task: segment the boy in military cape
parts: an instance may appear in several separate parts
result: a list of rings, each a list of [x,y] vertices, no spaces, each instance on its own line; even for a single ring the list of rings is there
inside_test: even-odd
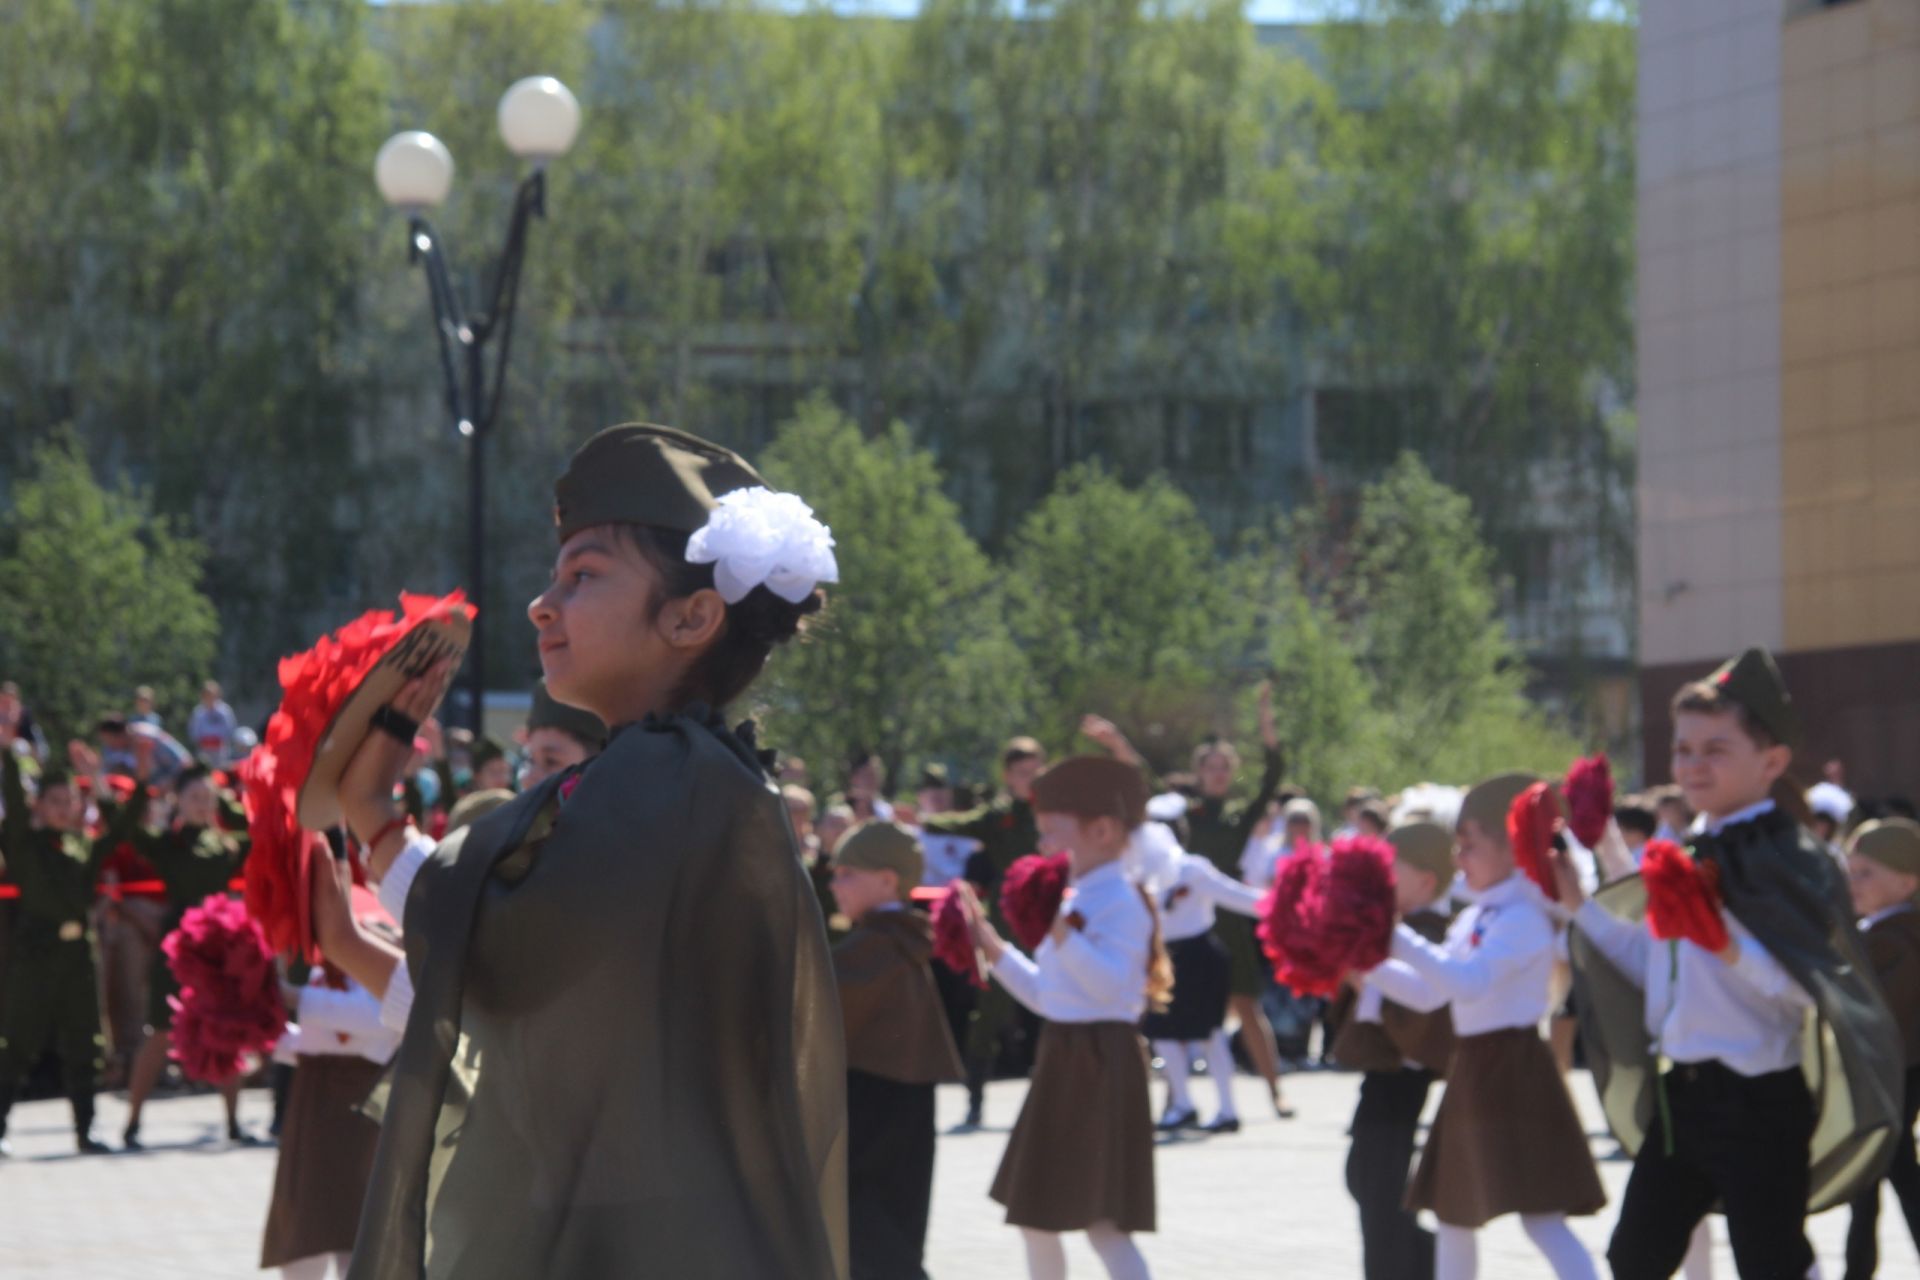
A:
[[[1434,1237],[1403,1204],[1420,1122],[1432,1083],[1445,1073],[1454,1046],[1450,1014],[1444,1007],[1423,1012],[1387,1000],[1381,990],[1362,981],[1343,990],[1332,1021],[1341,1028],[1330,1052],[1338,1066],[1364,1072],[1352,1125],[1345,1181],[1361,1215],[1364,1280],[1428,1280],[1434,1273]],[[1429,942],[1442,942],[1451,920],[1446,897],[1452,881],[1452,835],[1432,822],[1411,822],[1388,833],[1395,853],[1396,907],[1404,923]]]
[[[1798,716],[1770,654],[1751,648],[1704,680],[1684,686],[1674,698],[1673,770],[1695,818],[1691,856],[1716,868],[1729,942],[1717,955],[1686,939],[1659,946],[1639,921],[1644,890],[1637,877],[1609,886],[1589,903],[1566,854],[1556,856],[1561,901],[1576,910],[1570,944],[1588,1059],[1613,1131],[1637,1157],[1607,1256],[1621,1280],[1670,1276],[1681,1263],[1696,1225],[1717,1203],[1722,1206],[1737,1266],[1743,1276],[1804,1276],[1815,1263],[1803,1226],[1806,1214],[1845,1201],[1885,1167],[1899,1113],[1902,1053],[1897,1029],[1873,981],[1835,862],[1785,806],[1800,798],[1785,776],[1798,732]],[[1802,1049],[1809,1015],[1821,1023],[1818,1102],[1803,1071]]]
[[[852,1280],[924,1280],[923,1256],[933,1179],[935,1146],[935,1084],[964,1080],[964,1071],[931,973],[932,933],[928,917],[908,907],[908,896],[923,876],[924,854],[911,832],[890,820],[872,820],[852,830],[836,852],[832,892],[839,910],[853,927],[832,953],[846,1035],[848,1114],[848,1205]]]
[[[1913,1130],[1920,1113],[1920,910],[1916,910],[1916,895],[1920,895],[1920,825],[1907,818],[1868,822],[1851,836],[1847,862],[1851,897],[1875,975],[1900,1031],[1905,1071],[1901,1114],[1891,1163],[1885,1179],[1897,1195],[1912,1238],[1920,1245],[1920,1164],[1916,1160]],[[1853,1203],[1846,1255],[1846,1280],[1870,1280],[1878,1263],[1877,1232],[1881,1187],[1877,1181],[1859,1192]]]

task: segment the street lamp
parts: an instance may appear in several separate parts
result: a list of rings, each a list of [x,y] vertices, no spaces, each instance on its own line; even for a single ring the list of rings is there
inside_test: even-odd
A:
[[[444,246],[425,216],[446,200],[454,175],[453,157],[431,133],[416,130],[397,133],[381,147],[375,159],[375,181],[386,203],[408,216],[410,261],[421,264],[426,275],[437,336],[447,409],[458,434],[467,441],[469,470],[469,536],[468,595],[477,610],[484,608],[484,447],[497,413],[511,342],[511,331],[530,218],[544,215],[545,167],[572,147],[580,125],[579,105],[571,92],[553,76],[532,76],[514,83],[501,98],[498,109],[499,131],[509,150],[532,166],[516,191],[505,244],[481,309],[471,311],[454,285]],[[483,729],[485,666],[482,627],[476,627],[467,658],[471,729],[478,735]],[[484,360],[485,346],[497,334],[501,342],[489,387]]]

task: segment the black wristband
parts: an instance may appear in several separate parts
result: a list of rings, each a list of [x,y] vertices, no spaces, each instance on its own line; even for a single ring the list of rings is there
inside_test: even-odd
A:
[[[378,708],[369,719],[369,727],[382,732],[411,748],[418,735],[420,726],[419,722],[398,711],[389,703]]]

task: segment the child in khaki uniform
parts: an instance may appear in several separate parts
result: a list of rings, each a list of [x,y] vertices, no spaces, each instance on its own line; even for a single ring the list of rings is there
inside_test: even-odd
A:
[[[848,1161],[851,1273],[855,1280],[915,1280],[926,1275],[922,1264],[931,1193],[935,1146],[935,1084],[966,1078],[930,967],[932,936],[928,917],[906,906],[907,897],[923,876],[924,854],[913,834],[893,821],[875,820],[853,829],[836,853],[832,891],[840,912],[852,922],[852,930],[832,951],[846,1034],[848,1097]]]

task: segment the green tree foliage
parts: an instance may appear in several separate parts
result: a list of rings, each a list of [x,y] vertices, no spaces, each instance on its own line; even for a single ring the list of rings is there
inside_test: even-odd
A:
[[[896,778],[906,765],[934,759],[975,762],[988,760],[1030,696],[1026,657],[1010,640],[989,560],[965,532],[933,459],[897,424],[869,442],[839,410],[816,398],[782,429],[763,459],[770,482],[805,496],[834,531],[842,585],[830,589],[831,607],[802,639],[776,654],[770,684],[761,690],[770,738],[819,766],[820,777],[857,747],[879,752]]]
[[[55,740],[90,730],[94,715],[123,706],[136,684],[152,685],[162,707],[184,716],[213,657],[218,631],[216,610],[201,590],[203,548],[153,511],[146,495],[123,486],[108,490],[99,484],[76,437],[63,432],[34,450],[30,471],[12,486],[8,515],[0,531],[0,674],[18,682]]]
[[[1603,421],[1603,392],[1629,398],[1633,383],[1634,27],[1626,22],[1596,21],[1586,0],[1361,0],[1357,21],[1330,23],[1318,32],[1330,75],[1350,109],[1340,114],[1339,143],[1326,149],[1327,176],[1341,211],[1328,249],[1337,267],[1316,317],[1326,328],[1329,384],[1342,390],[1320,444],[1327,460],[1365,479],[1411,448],[1445,481],[1470,496],[1509,573],[1519,563],[1535,512],[1532,489],[1547,475],[1568,475],[1567,499],[1614,528],[1621,517],[1607,497],[1630,487]],[[1624,573],[1632,555],[1615,538],[1608,549]]]
[[[1251,673],[1239,669],[1239,645],[1245,634],[1245,601],[1228,591],[1212,539],[1188,497],[1159,477],[1132,489],[1096,465],[1069,469],[1017,530],[1007,555],[1009,621],[1038,682],[1035,735],[1062,746],[1084,712],[1100,712],[1122,724],[1145,753],[1164,767],[1179,759],[1220,711],[1219,700]]]
[[[1580,749],[1579,740],[1547,718],[1527,696],[1526,673],[1498,615],[1499,587],[1493,558],[1465,497],[1437,481],[1410,452],[1364,492],[1351,516],[1321,507],[1284,522],[1272,539],[1258,539],[1235,570],[1262,605],[1256,626],[1276,675],[1276,712],[1293,757],[1293,775],[1317,797],[1332,801],[1345,787],[1362,783],[1390,790],[1420,781],[1467,782],[1509,768],[1559,774]]]

